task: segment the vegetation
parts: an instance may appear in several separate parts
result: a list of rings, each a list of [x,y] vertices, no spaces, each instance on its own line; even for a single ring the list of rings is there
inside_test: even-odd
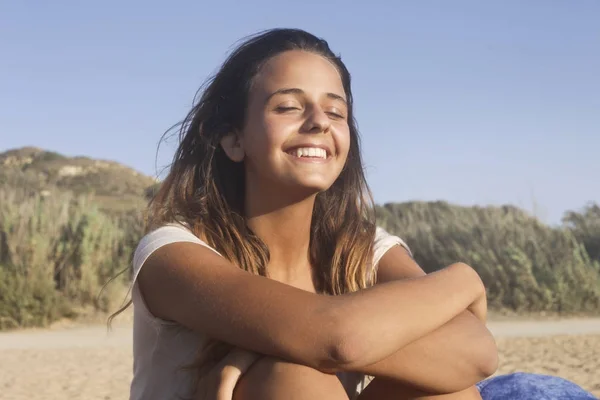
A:
[[[401,204],[387,204],[377,209],[381,226],[403,237],[409,244],[418,263],[429,272],[436,270],[457,261],[466,262],[477,270],[486,285],[490,309],[507,309],[519,312],[532,311],[547,311],[561,313],[591,313],[600,311],[600,255],[598,251],[600,235],[600,214],[597,206],[590,206],[581,214],[572,211],[567,214],[568,224],[558,227],[549,227],[515,207],[459,207],[442,202],[428,203],[413,202]]]
[[[585,207],[582,213],[572,212],[567,212],[563,219],[563,223],[572,231],[579,242],[582,243],[590,257],[596,260],[600,260],[600,205],[592,203]]]
[[[111,312],[124,298],[129,275],[124,273],[101,293],[102,286],[119,272],[128,268],[134,247],[142,232],[139,217],[123,216],[117,219],[101,212],[86,196],[75,197],[68,193],[47,197],[39,195],[29,196],[25,191],[0,189],[0,329],[19,327],[42,326],[61,318],[71,318],[90,311]]]
[[[63,181],[51,172],[79,165],[70,158],[36,149],[28,148],[0,155],[0,329],[45,325],[61,318],[72,318],[88,312],[113,312],[124,301],[130,278],[130,273],[121,274],[102,290],[106,283],[120,272],[128,272],[133,251],[143,232],[142,206],[157,188],[154,180],[120,166],[106,167],[101,179],[95,174],[73,174]],[[467,262],[479,272],[487,287],[490,308],[517,312],[596,313],[600,312],[600,206],[591,203],[580,212],[566,212],[562,226],[550,227],[515,207],[462,207],[442,202],[411,202],[377,206],[378,224],[407,241],[420,265],[430,272],[457,261]],[[99,166],[92,160],[87,160],[85,165]]]

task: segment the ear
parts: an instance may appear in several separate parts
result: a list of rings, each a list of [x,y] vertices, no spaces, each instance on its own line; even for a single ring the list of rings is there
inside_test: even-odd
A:
[[[230,133],[221,139],[220,144],[226,154],[232,161],[236,162],[240,162],[244,160],[245,153],[243,143],[243,141],[237,133]]]

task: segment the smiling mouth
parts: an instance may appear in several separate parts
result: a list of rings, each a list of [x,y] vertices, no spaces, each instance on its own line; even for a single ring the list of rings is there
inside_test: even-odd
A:
[[[326,150],[322,148],[308,147],[304,148],[299,148],[293,149],[287,152],[286,153],[296,158],[303,159],[323,160],[327,160],[330,156]]]

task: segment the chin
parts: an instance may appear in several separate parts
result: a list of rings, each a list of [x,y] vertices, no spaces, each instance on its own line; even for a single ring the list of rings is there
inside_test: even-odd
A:
[[[327,190],[331,187],[332,183],[316,182],[310,182],[305,181],[301,182],[295,182],[288,185],[290,192],[300,193],[302,197],[308,197],[313,195],[317,195],[318,193],[323,192]]]

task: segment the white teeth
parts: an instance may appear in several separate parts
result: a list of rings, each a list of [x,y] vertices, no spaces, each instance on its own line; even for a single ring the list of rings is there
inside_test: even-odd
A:
[[[326,150],[319,148],[309,147],[311,148],[298,148],[289,153],[296,156],[297,157],[311,157],[320,158],[324,159],[327,158],[327,154]]]

